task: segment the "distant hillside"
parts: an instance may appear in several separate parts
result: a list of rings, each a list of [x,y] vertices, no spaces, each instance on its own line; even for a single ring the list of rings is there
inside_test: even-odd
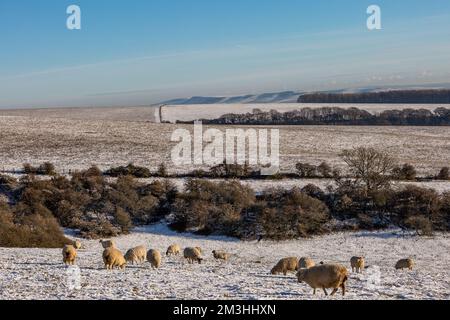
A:
[[[263,103],[295,103],[302,92],[286,91],[284,92],[266,93],[255,95],[247,95],[227,97],[209,97],[197,96],[189,98],[184,98],[174,99],[162,102],[162,104],[173,105],[188,105],[211,104],[240,104]]]
[[[422,90],[397,90],[377,92],[344,93],[317,93],[303,94],[298,98],[297,102],[302,103],[352,103],[375,104],[397,104],[401,103],[414,104],[450,104],[450,89],[441,89],[437,90],[431,89],[424,89]]]

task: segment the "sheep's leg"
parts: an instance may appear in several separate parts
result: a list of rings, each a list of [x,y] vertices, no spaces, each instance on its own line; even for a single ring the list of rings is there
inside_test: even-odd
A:
[[[326,296],[328,296],[328,294],[325,288],[323,288],[323,290]]]
[[[346,291],[346,287],[344,282],[341,286],[342,290],[342,295],[345,296]]]
[[[335,294],[338,290],[338,288],[336,288],[332,291],[331,296],[334,296]]]
[[[315,296],[316,292],[316,288],[313,289],[313,293]]]

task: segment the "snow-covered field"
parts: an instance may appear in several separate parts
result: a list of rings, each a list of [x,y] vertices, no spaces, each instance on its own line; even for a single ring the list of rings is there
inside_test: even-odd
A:
[[[181,128],[193,131],[192,126],[184,125],[158,124],[142,121],[146,119],[143,113],[134,114],[132,108],[128,119],[124,111],[103,115],[108,119],[101,118],[101,112],[96,109],[91,118],[88,109],[84,114],[78,109],[74,111],[55,110],[21,111],[0,111],[0,169],[19,169],[26,162],[36,165],[49,161],[55,164],[58,170],[85,169],[94,164],[103,169],[132,162],[137,165],[145,166],[155,170],[161,162],[165,162],[170,172],[184,172],[197,168],[193,166],[175,167],[170,159],[171,152],[176,143],[170,141],[174,130]],[[335,166],[346,169],[339,156],[342,150],[360,146],[368,146],[386,150],[398,158],[399,163],[410,163],[416,167],[420,175],[437,174],[442,167],[450,165],[450,127],[376,127],[302,126],[275,127],[280,130],[280,162],[282,171],[294,171],[296,162],[306,162],[318,165],[321,161],[326,161]],[[227,130],[228,126],[218,126],[218,130]],[[135,119],[142,115],[141,121]]]
[[[269,274],[270,269],[280,258],[290,256],[309,256],[317,261],[341,263],[349,267],[349,259],[354,255],[365,255],[369,268],[362,274],[351,273],[348,283],[348,292],[345,299],[450,299],[450,240],[448,235],[439,235],[433,238],[420,238],[397,231],[349,233],[341,233],[310,239],[281,242],[244,242],[222,237],[205,237],[173,233],[161,224],[135,230],[132,234],[115,239],[118,247],[123,251],[141,244],[164,251],[172,242],[185,246],[201,246],[206,254],[204,264],[189,265],[180,257],[163,258],[162,268],[153,271],[148,263],[127,267],[125,271],[107,271],[103,268],[101,255],[102,249],[97,241],[83,241],[85,248],[79,251],[80,282],[81,288],[72,290],[69,286],[74,278],[68,275],[68,270],[61,262],[61,250],[27,249],[12,249],[0,248],[0,299],[294,299],[343,299],[340,295],[325,297],[321,291],[315,297],[307,284],[298,284],[293,273],[287,276]],[[400,271],[393,269],[397,259],[413,256],[417,265],[413,271]],[[209,253],[214,249],[223,249],[234,254],[228,263],[215,261]]]

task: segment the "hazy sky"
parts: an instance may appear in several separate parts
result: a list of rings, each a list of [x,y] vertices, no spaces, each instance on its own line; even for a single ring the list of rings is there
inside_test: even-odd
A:
[[[95,105],[144,105],[171,98],[199,95],[232,95],[287,90],[323,90],[354,87],[450,82],[450,0],[387,0],[383,1],[349,0],[318,0],[312,1],[290,0],[85,0],[0,0],[0,107],[88,106]],[[372,4],[380,5],[382,12],[382,31],[369,31],[366,26],[367,7]],[[66,9],[71,3],[81,7],[81,30],[67,30],[66,25]]]

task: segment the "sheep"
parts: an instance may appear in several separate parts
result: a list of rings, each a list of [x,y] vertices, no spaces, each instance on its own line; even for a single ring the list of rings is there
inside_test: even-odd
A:
[[[166,256],[172,255],[176,255],[176,256],[180,254],[181,252],[181,250],[180,246],[176,244],[173,244],[169,246],[166,252]]]
[[[72,245],[65,245],[63,248],[62,252],[63,258],[63,263],[65,263],[67,265],[74,265],[76,260],[77,255],[77,251],[75,247]]]
[[[346,268],[342,265],[330,264],[324,264],[305,269],[300,269],[297,274],[297,278],[299,283],[305,282],[314,289],[313,294],[316,294],[316,289],[320,288],[324,291],[325,295],[328,295],[326,289],[331,288],[333,289],[331,295],[333,295],[337,292],[339,288],[342,288],[342,295],[345,296],[345,285],[348,278],[348,272]]]
[[[315,262],[310,258],[306,257],[301,257],[299,261],[299,268],[305,268],[307,269],[312,267],[315,266]]]
[[[184,257],[185,258],[187,259],[189,263],[194,263],[196,260],[200,265],[203,259],[201,256],[201,251],[198,250],[198,248],[187,247],[189,248],[185,248],[183,253]]]
[[[231,255],[223,251],[219,251],[213,250],[212,253],[214,258],[218,260],[222,260],[227,261],[229,258],[230,256]]]
[[[413,260],[414,259],[408,258],[406,259],[402,259],[397,262],[395,266],[395,269],[400,269],[402,270],[406,268],[412,271],[415,264]]]
[[[282,273],[286,275],[288,271],[298,271],[299,261],[297,257],[287,257],[289,258],[284,258],[279,261],[272,269],[270,273],[274,275],[277,274]]]
[[[365,258],[363,257],[359,257],[353,256],[350,261],[351,265],[352,271],[353,272],[361,273],[364,269],[365,267]]]
[[[104,250],[103,255],[103,259],[106,269],[111,270],[117,267],[123,270],[125,269],[127,263],[121,251],[120,251],[114,247],[109,247]]]
[[[133,264],[138,263],[142,263],[144,262],[146,258],[147,250],[145,246],[138,246],[127,251],[124,257],[127,262]]]
[[[161,266],[161,262],[162,258],[161,254],[159,250],[151,249],[147,252],[147,261],[151,263],[152,268],[158,268]]]
[[[78,250],[82,248],[82,245],[80,241],[77,240],[73,242],[73,246]]]
[[[116,248],[115,247],[115,244],[113,240],[100,240],[99,242],[101,243],[103,248],[106,249],[112,247]]]

